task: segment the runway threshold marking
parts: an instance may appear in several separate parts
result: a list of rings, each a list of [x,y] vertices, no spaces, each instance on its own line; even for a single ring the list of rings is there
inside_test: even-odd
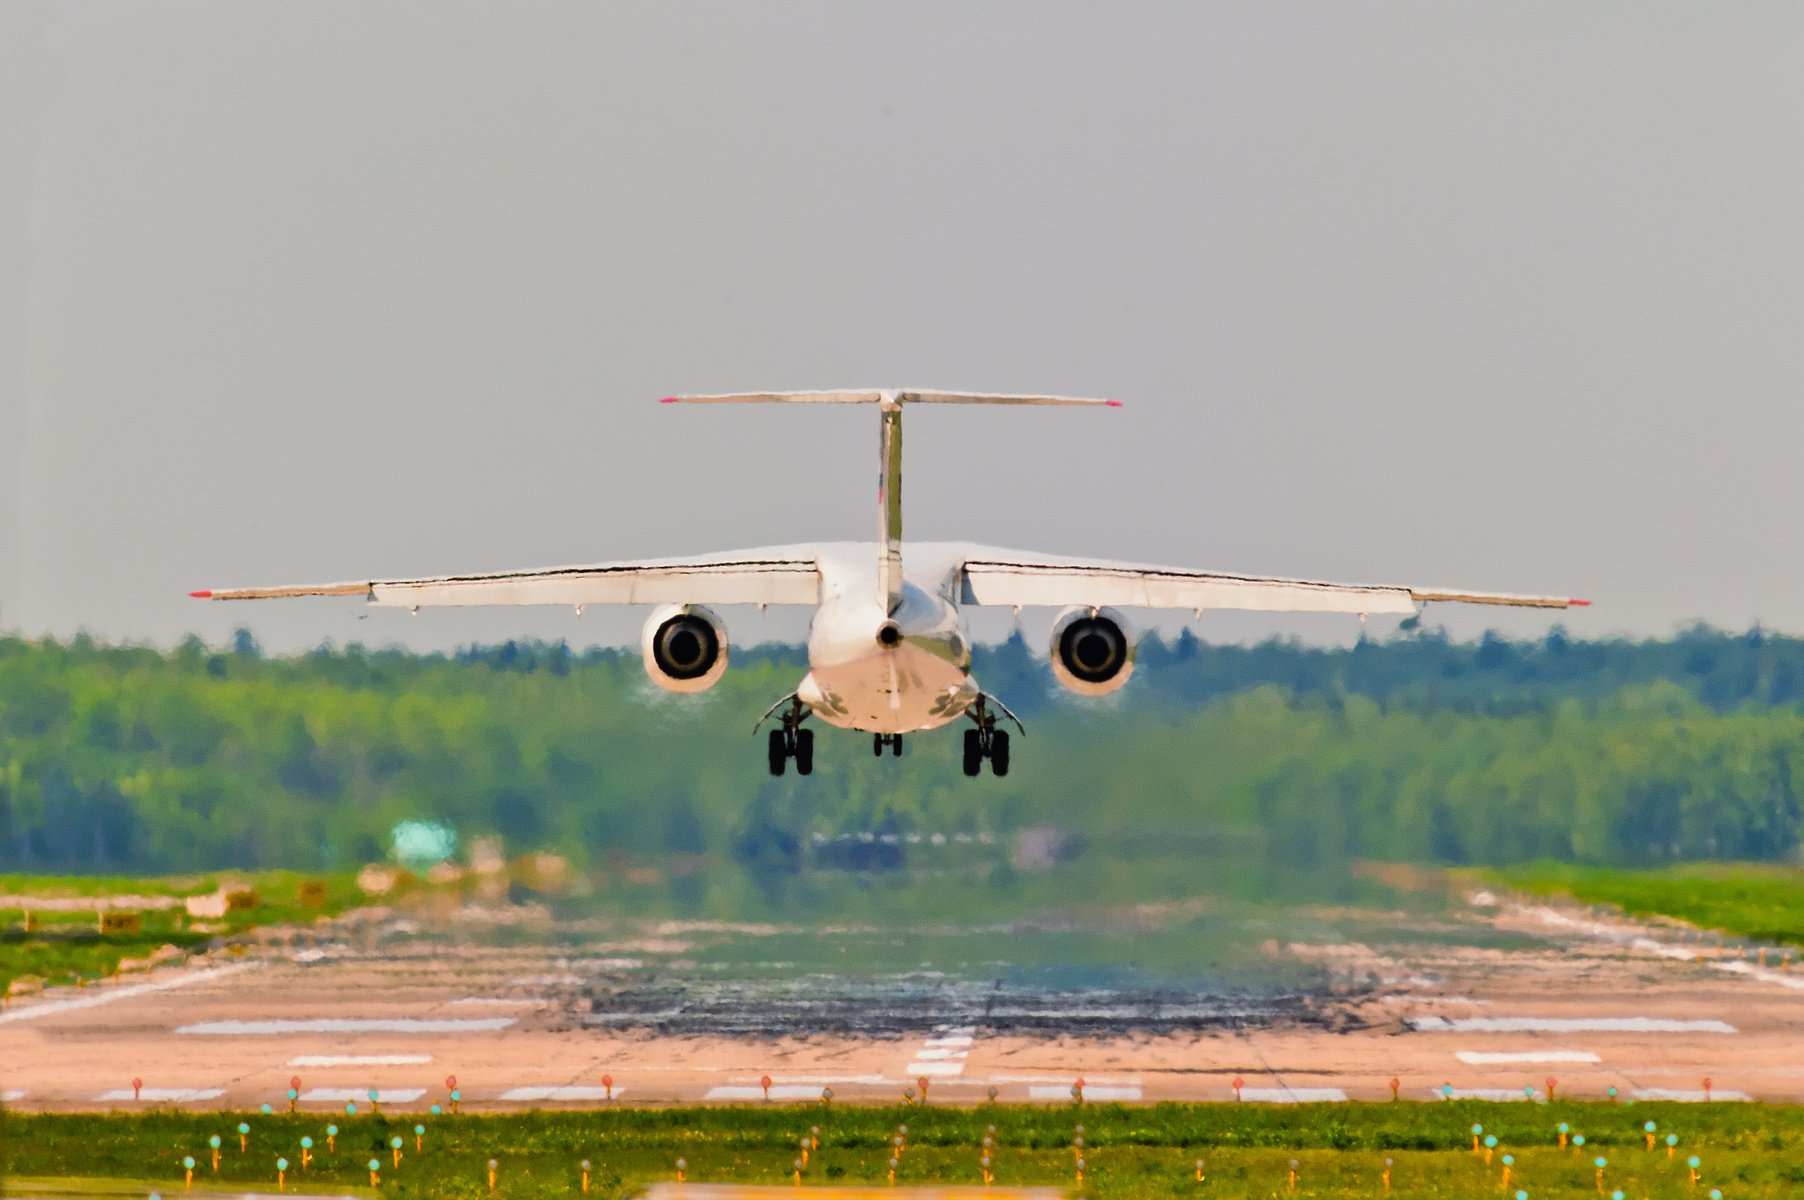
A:
[[[620,1098],[625,1092],[624,1088],[616,1087],[611,1090],[601,1087],[566,1085],[562,1086],[529,1086],[517,1087],[503,1093],[498,1099],[504,1102],[567,1101],[574,1102],[589,1102]]]
[[[300,1055],[289,1059],[286,1065],[293,1067],[393,1066],[429,1064],[433,1056],[426,1054],[391,1054],[387,1055]]]
[[[143,995],[172,990],[198,983],[211,981],[252,968],[257,964],[242,963],[210,968],[160,980],[96,990],[78,998],[50,1001],[0,1012],[0,1024],[22,1021],[100,1006]]]
[[[229,1020],[197,1023],[178,1027],[174,1033],[186,1035],[225,1036],[263,1036],[298,1033],[346,1033],[379,1032],[417,1034],[492,1032],[502,1030],[516,1023],[517,1018],[509,1017],[463,1018],[417,1019],[401,1018],[379,1019],[333,1018],[249,1021]]]
[[[1460,1062],[1470,1065],[1544,1064],[1597,1064],[1601,1062],[1600,1056],[1589,1051],[1544,1050],[1543,1051],[1509,1052],[1458,1051],[1455,1056]]]
[[[370,1100],[369,1088],[312,1088],[298,1096],[301,1102],[354,1103]],[[425,1088],[393,1088],[389,1089],[376,1089],[376,1103],[408,1103],[418,1100],[425,1095]]]
[[[1345,1102],[1348,1098],[1346,1092],[1339,1088],[1281,1087],[1272,1088],[1246,1087],[1240,1090],[1241,1101],[1282,1104],[1333,1102]],[[1086,1088],[1086,1098],[1090,1093],[1090,1089]]]
[[[23,1089],[0,1089],[0,1103],[8,1103],[23,1100],[29,1093]]]
[[[1093,1102],[1138,1101],[1143,1098],[1142,1089],[1136,1086],[1100,1086],[1086,1082],[1083,1092],[1084,1100]],[[1073,1095],[1073,1085],[1068,1084],[1062,1087],[1054,1086],[1030,1086],[1028,1090],[1030,1100],[1072,1101]]]
[[[1734,1026],[1720,1020],[1706,1019],[1669,1019],[1644,1017],[1578,1018],[1488,1017],[1448,1018],[1436,1016],[1418,1016],[1407,1019],[1407,1024],[1418,1032],[1484,1032],[1493,1033],[1526,1032],[1575,1033],[1596,1032],[1621,1033],[1699,1033],[1734,1034],[1738,1032]]]
[[[224,1095],[224,1088],[162,1088],[144,1087],[136,1093],[130,1088],[110,1090],[97,1096],[95,1101],[110,1103],[138,1101],[143,1102],[184,1102],[216,1099]]]

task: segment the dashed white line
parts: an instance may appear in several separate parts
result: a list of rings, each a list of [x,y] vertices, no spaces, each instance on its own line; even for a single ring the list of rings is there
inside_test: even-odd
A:
[[[1342,1102],[1349,1098],[1343,1089],[1331,1088],[1279,1087],[1275,1088],[1245,1087],[1239,1092],[1242,1101],[1282,1104],[1301,1103]],[[1086,1097],[1091,1090],[1086,1089]]]
[[[1708,1095],[1700,1090],[1648,1088],[1635,1090],[1635,1099],[1644,1100],[1659,1100],[1683,1102],[1725,1101],[1745,1102],[1752,1099],[1746,1092],[1726,1089],[1713,1089]]]
[[[728,1101],[761,1100],[766,1096],[761,1086],[723,1085],[711,1088],[704,1096],[704,1101]],[[821,1088],[809,1085],[773,1085],[768,1093],[771,1100],[811,1100],[820,1098]]]
[[[293,1067],[389,1066],[412,1065],[422,1065],[432,1062],[432,1056],[423,1054],[416,1055],[395,1054],[389,1055],[302,1055],[289,1059],[287,1065]]]
[[[1475,1100],[1496,1102],[1525,1101],[1533,1099],[1537,1093],[1530,1089],[1475,1088],[1454,1088],[1449,1091],[1437,1089],[1425,1094],[1432,1100]]]
[[[1087,1083],[1082,1092],[1084,1100],[1098,1102],[1113,1102],[1138,1101],[1142,1099],[1142,1088],[1130,1086],[1096,1086]],[[1073,1084],[1063,1088],[1051,1086],[1030,1086],[1028,1090],[1030,1100],[1072,1101]]]
[[[617,1099],[624,1094],[625,1089],[617,1087],[610,1092],[606,1087],[581,1086],[528,1086],[512,1088],[498,1098],[505,1102],[568,1101],[580,1101],[584,1102]]]

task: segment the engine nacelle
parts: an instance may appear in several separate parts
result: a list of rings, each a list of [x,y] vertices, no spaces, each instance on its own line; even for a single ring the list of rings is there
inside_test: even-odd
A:
[[[1051,665],[1055,677],[1062,686],[1076,693],[1089,696],[1107,695],[1121,688],[1131,676],[1135,654],[1134,634],[1127,621],[1114,609],[1078,607],[1061,612],[1053,627],[1051,638]]]
[[[642,636],[642,651],[645,668],[652,681],[667,691],[689,693],[704,691],[719,681],[726,669],[728,661],[728,641],[724,625],[715,613],[704,607],[693,605],[667,605],[656,610],[645,625]]]

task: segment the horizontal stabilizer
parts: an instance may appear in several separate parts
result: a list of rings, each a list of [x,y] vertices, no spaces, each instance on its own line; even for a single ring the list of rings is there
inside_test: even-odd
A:
[[[726,404],[749,403],[848,404],[884,404],[888,406],[916,403],[1122,407],[1119,400],[1042,395],[995,394],[903,389],[849,389],[839,390],[680,395],[663,397],[662,403]]]

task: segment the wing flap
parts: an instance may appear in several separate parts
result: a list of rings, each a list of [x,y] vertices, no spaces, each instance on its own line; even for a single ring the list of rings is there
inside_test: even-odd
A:
[[[606,564],[484,574],[294,586],[215,589],[194,595],[213,600],[244,600],[318,596],[364,596],[372,605],[397,607],[504,605],[557,605],[695,603],[782,605],[817,605],[821,588],[818,561],[813,558],[747,558],[704,561]]]
[[[972,558],[964,562],[962,595],[965,603],[1022,607],[1078,605],[1180,609],[1383,614],[1411,615],[1420,603],[1451,602],[1561,609],[1586,603],[1570,598],[1339,583],[1185,570],[1165,567],[1077,561],[1014,561],[997,558]]]

